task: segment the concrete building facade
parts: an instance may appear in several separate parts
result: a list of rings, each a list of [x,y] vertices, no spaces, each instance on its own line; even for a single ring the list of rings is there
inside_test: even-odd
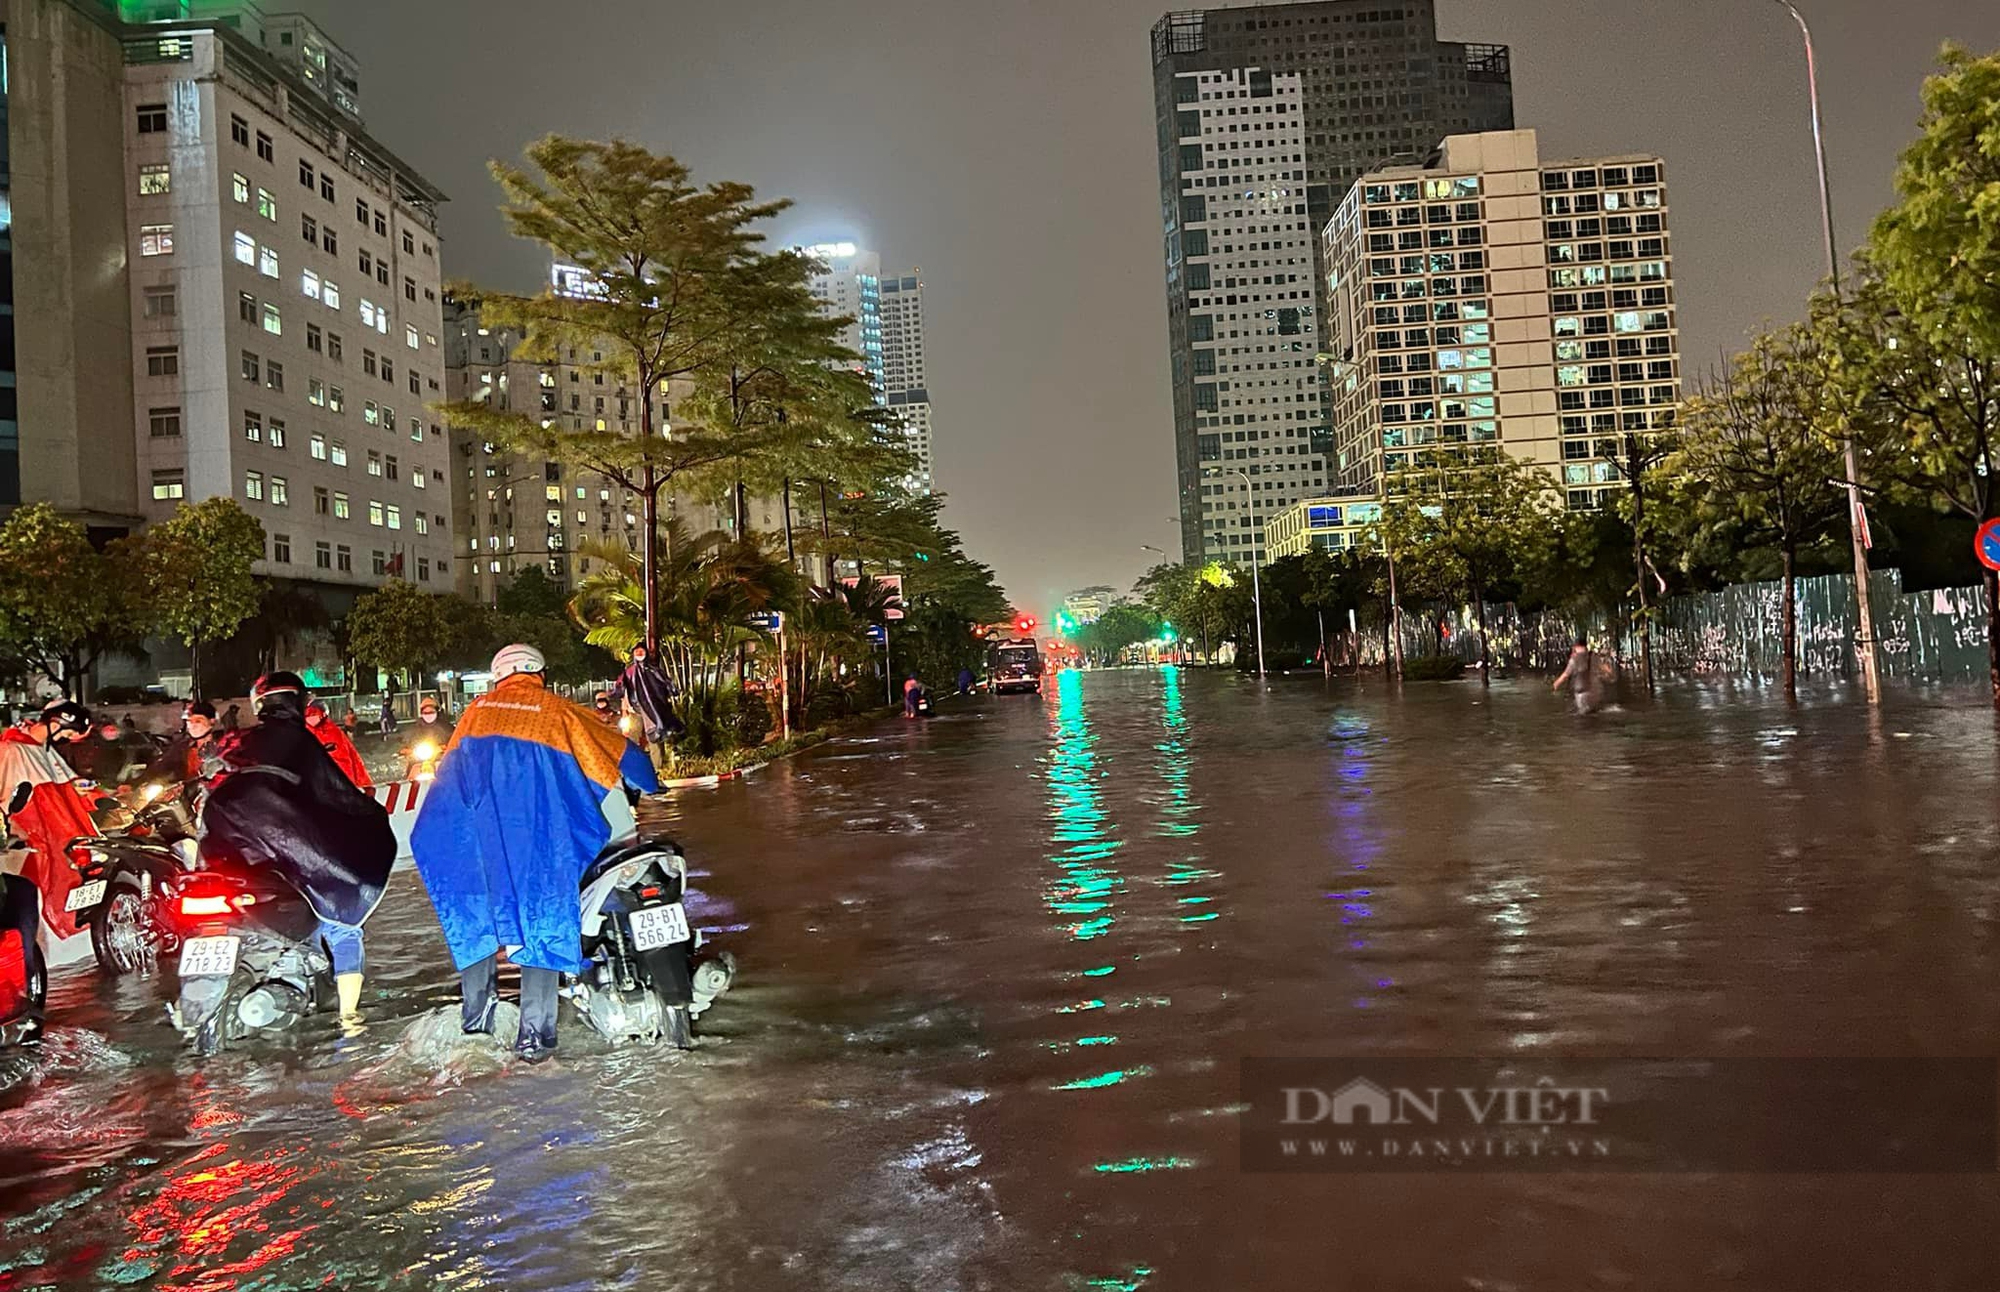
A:
[[[1552,474],[1574,509],[1603,505],[1621,482],[1615,463],[1625,434],[1650,435],[1672,425],[1681,390],[1664,162],[1651,154],[1544,161],[1532,129],[1452,136],[1428,165],[1382,168],[1361,177],[1324,229],[1322,252],[1334,390],[1334,480],[1348,493],[1394,492],[1398,472],[1449,464],[1482,445],[1493,445]]]
[[[855,369],[868,379],[878,406],[888,410],[905,437],[918,465],[910,486],[928,493],[934,486],[931,409],[927,386],[923,318],[923,281],[917,273],[883,277],[880,256],[849,241],[798,248],[824,267],[811,281],[811,289],[827,314],[851,319],[840,340],[862,358]]]
[[[1167,14],[1151,30],[1167,291],[1176,460],[1184,559],[1250,560],[1261,548],[1258,520],[1332,481],[1325,380],[1313,362],[1324,336],[1315,285],[1323,275],[1317,234],[1357,175],[1394,159],[1421,160],[1447,133],[1512,127],[1511,67],[1506,47],[1438,41],[1432,0],[1316,0]]]

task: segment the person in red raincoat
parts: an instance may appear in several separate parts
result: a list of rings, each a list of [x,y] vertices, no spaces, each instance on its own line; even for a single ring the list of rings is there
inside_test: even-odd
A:
[[[92,727],[89,711],[75,701],[59,700],[0,734],[0,798],[9,798],[22,782],[33,786],[25,807],[9,818],[10,829],[27,840],[33,849],[20,870],[41,894],[43,922],[51,939],[65,940],[81,932],[73,914],[64,909],[69,895],[81,879],[64,849],[74,838],[97,835],[90,810],[103,795],[78,788],[76,775],[54,746],[83,737]]]
[[[353,742],[339,725],[331,721],[324,705],[314,701],[306,707],[306,725],[340,769],[357,787],[365,790],[372,788],[372,781]]]

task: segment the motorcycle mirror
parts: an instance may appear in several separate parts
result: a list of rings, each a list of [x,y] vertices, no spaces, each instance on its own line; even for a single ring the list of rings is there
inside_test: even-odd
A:
[[[19,813],[26,807],[33,791],[33,784],[23,781],[18,784],[8,801],[6,809],[7,814],[11,816]]]

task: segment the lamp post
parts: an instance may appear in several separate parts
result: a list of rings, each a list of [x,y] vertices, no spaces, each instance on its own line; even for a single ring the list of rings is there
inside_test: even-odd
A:
[[[1261,611],[1261,590],[1259,570],[1259,532],[1251,478],[1243,470],[1230,468],[1209,468],[1240,478],[1245,484],[1251,532],[1251,558],[1253,585],[1253,602],[1258,675],[1261,681],[1266,678]]]
[[[1843,454],[1856,589],[1858,639],[1856,643],[1866,701],[1871,705],[1880,703],[1880,683],[1868,572],[1866,531],[1859,486],[1857,454],[1851,433],[1843,436]],[[1804,48],[1813,142],[1828,280],[1837,298],[1841,291],[1818,91],[1816,58],[1810,26],[1791,0],[1772,0],[1789,14],[1801,32]]]

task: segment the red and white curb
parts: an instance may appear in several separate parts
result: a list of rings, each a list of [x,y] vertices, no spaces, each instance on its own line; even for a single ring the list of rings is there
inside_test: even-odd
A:
[[[742,778],[763,768],[767,763],[759,763],[735,769],[728,772],[695,777],[663,779],[660,783],[662,789],[697,788],[713,787],[725,781]]]

